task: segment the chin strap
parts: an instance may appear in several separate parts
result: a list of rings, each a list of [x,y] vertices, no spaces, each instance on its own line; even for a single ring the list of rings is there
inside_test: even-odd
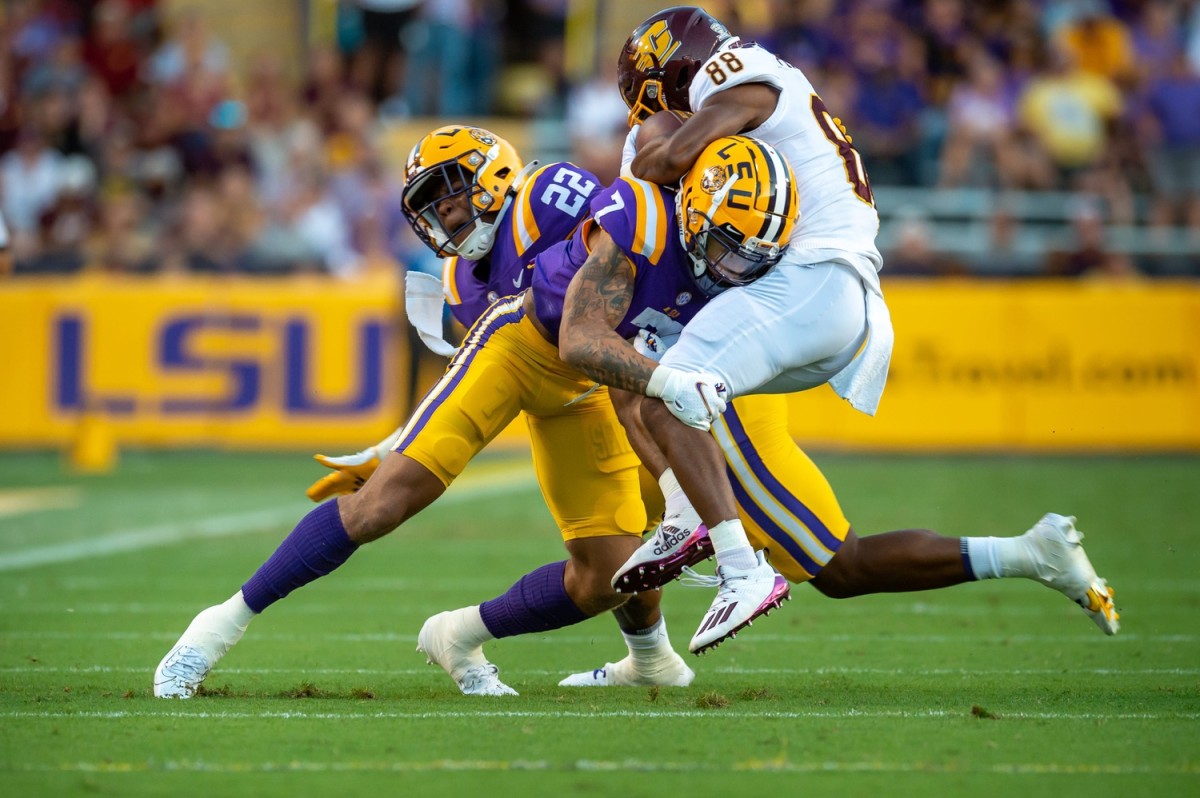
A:
[[[489,253],[494,243],[494,231],[504,218],[524,183],[530,175],[534,173],[540,165],[540,161],[534,160],[527,164],[518,172],[506,194],[502,205],[493,222],[487,223],[476,221],[476,228],[462,247],[457,250],[456,254],[468,260],[478,260]]]
[[[540,162],[536,160],[531,161],[522,168],[514,179],[509,191],[509,195],[515,195],[522,187],[526,179],[540,167]]]

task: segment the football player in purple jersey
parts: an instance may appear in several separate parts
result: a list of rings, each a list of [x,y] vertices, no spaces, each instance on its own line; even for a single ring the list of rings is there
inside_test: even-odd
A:
[[[531,282],[533,259],[574,232],[600,188],[594,176],[567,162],[524,168],[511,145],[488,131],[468,126],[450,126],[433,131],[414,148],[408,162],[404,209],[419,236],[437,253],[446,256],[445,293],[457,318],[471,328],[443,377],[418,405],[407,424],[379,445],[345,458],[319,458],[336,471],[309,489],[314,500],[352,493],[321,505],[301,521],[263,566],[228,601],[202,611],[160,663],[155,676],[156,696],[189,698],[218,661],[240,638],[253,617],[295,589],[335,570],[362,544],[385,535],[439,497],[472,457],[522,410],[528,415],[536,469],[547,503],[561,530],[571,559],[536,569],[503,595],[462,612],[441,614],[422,627],[419,643],[431,660],[445,667],[465,694],[513,694],[481,652],[482,641],[554,628],[614,609],[631,653],[614,668],[610,684],[688,685],[694,675],[672,648],[658,607],[659,591],[647,591],[629,602],[610,585],[613,569],[636,548],[646,524],[636,458],[608,400],[607,392],[559,361],[557,350],[527,318],[520,297],[504,299]],[[425,340],[444,343],[431,324]],[[441,319],[440,287],[432,318]]]

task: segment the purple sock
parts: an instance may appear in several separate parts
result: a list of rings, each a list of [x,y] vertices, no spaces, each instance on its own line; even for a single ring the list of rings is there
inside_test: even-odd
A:
[[[590,617],[577,607],[566,592],[563,581],[566,561],[545,565],[522,577],[505,594],[480,604],[480,615],[489,632],[497,638],[551,630],[575,624]]]
[[[331,500],[317,507],[304,517],[270,557],[241,588],[245,602],[256,613],[260,613],[276,601],[298,588],[328,574],[344,563],[358,547],[349,537],[341,521],[336,500]]]

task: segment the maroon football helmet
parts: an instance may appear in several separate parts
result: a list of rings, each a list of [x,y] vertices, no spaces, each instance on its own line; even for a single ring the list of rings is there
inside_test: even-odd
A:
[[[622,49],[618,65],[618,86],[629,109],[629,125],[637,124],[660,109],[690,114],[689,85],[700,67],[732,35],[724,25],[702,10],[691,6],[677,6],[658,12],[636,27]]]

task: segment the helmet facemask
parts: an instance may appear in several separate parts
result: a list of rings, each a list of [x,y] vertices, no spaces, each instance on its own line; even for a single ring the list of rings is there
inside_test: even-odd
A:
[[[484,129],[467,126],[448,126],[432,131],[413,147],[406,166],[406,184],[402,194],[402,209],[417,236],[440,257],[455,256],[478,261],[489,253],[495,240],[495,228],[511,204],[519,183],[527,171],[509,142]]]
[[[655,113],[665,110],[670,110],[662,99],[663,94],[661,79],[657,73],[653,76],[643,81],[634,101],[629,105],[630,109],[627,119],[628,126],[632,127],[642,123]]]
[[[457,255],[473,260],[483,256],[490,250],[495,219],[489,221],[484,218],[492,207],[495,197],[476,181],[476,175],[458,160],[435,165],[422,173],[405,187],[403,198],[404,211],[419,238],[434,250],[439,257]],[[444,204],[464,195],[471,212],[467,219],[452,230],[447,229],[437,209]],[[485,156],[473,152],[467,161],[478,158],[481,164]],[[468,229],[472,231],[458,244],[453,243]]]
[[[684,247],[692,263],[692,274],[699,288],[708,296],[713,296],[732,287],[748,285],[764,275],[781,260],[787,249],[787,244],[781,247],[754,237],[743,239],[740,232],[729,227],[723,228],[714,224],[711,218],[702,212],[693,209],[688,213],[693,217],[681,231]]]

